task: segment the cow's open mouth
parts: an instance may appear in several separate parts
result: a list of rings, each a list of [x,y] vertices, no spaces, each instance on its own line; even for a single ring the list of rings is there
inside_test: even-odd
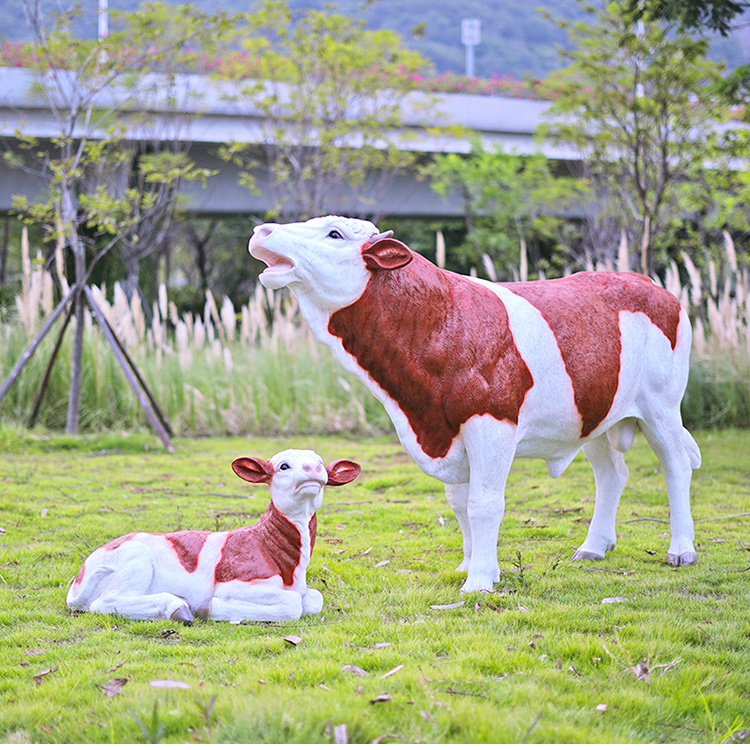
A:
[[[263,273],[276,272],[282,272],[291,270],[295,267],[291,260],[270,250],[261,246],[255,247],[251,245],[250,252],[252,256],[266,263],[268,267]]]

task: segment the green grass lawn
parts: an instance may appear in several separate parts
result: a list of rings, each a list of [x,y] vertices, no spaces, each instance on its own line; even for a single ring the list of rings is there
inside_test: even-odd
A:
[[[36,437],[0,429],[0,741],[41,743],[216,742],[334,742],[345,729],[349,742],[692,742],[747,741],[750,728],[750,586],[750,516],[738,516],[750,512],[750,433],[733,432],[697,434],[705,465],[694,475],[693,506],[700,563],[676,570],[666,566],[668,509],[659,465],[640,435],[627,459],[632,474],[620,507],[617,549],[599,564],[570,562],[593,510],[593,478],[581,455],[558,481],[549,478],[541,461],[517,461],[512,470],[498,548],[502,578],[492,594],[459,594],[460,533],[438,482],[422,475],[393,438],[212,439],[177,442],[177,455],[164,454],[154,436]],[[283,625],[198,622],[192,627],[67,611],[67,584],[91,549],[130,530],[224,529],[250,524],[268,505],[268,489],[245,484],[231,472],[230,461],[241,454],[268,457],[284,447],[315,448],[326,461],[346,457],[362,463],[363,473],[352,485],[327,489],[307,582],[325,595],[322,614]],[[182,682],[184,687],[158,687],[163,680]]]

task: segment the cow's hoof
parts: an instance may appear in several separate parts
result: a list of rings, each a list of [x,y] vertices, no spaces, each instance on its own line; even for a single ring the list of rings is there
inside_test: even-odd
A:
[[[583,560],[592,561],[600,561],[604,559],[604,555],[594,552],[589,551],[582,549],[578,549],[574,554],[572,558],[573,561],[579,561]]]
[[[186,601],[174,611],[170,617],[170,619],[188,626],[192,626],[193,622],[193,616],[191,612],[189,604]]]
[[[460,590],[462,593],[479,592],[492,592],[494,585],[494,583],[491,576],[476,576],[472,578],[468,578],[462,586]]]
[[[670,565],[675,567],[693,565],[697,563],[697,553],[693,551],[689,551],[678,555],[670,552],[667,556],[667,563]]]

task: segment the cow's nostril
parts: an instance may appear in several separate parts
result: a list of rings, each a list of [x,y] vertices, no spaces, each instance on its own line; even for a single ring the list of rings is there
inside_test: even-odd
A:
[[[278,225],[274,224],[267,223],[255,227],[253,234],[258,236],[260,238],[265,238],[269,236]]]

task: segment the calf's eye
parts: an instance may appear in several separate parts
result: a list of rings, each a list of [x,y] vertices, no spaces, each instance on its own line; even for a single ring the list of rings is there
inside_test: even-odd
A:
[[[281,464],[279,468],[281,470],[288,470],[291,468],[289,464],[285,462]]]
[[[334,229],[335,230],[331,230],[328,234],[327,237],[334,239],[343,239],[342,235],[339,231]]]

